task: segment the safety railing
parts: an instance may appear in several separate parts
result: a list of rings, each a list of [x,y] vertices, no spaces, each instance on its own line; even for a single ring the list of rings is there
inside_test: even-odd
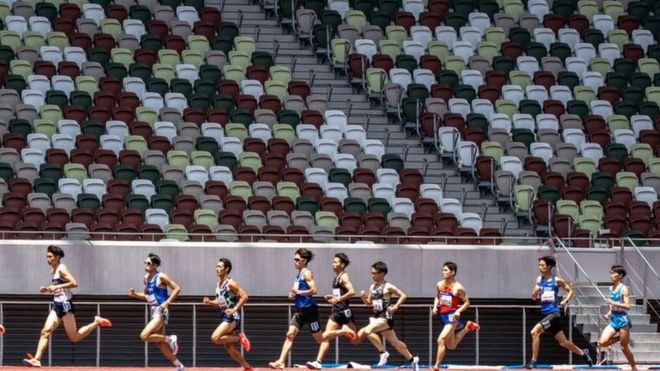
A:
[[[628,274],[626,279],[630,286],[634,295],[642,299],[643,306],[650,309],[654,314],[656,318],[660,318],[660,315],[655,307],[660,308],[660,294],[654,290],[652,285],[650,285],[650,281],[660,282],[660,275],[651,264],[643,253],[632,239],[627,238],[627,244],[621,246],[621,260]],[[640,265],[631,263],[625,250],[632,250],[634,257],[636,254],[643,263],[641,270],[643,270],[640,276]],[[650,301],[654,305],[648,305]]]
[[[522,364],[526,363],[529,332],[527,324],[527,315],[538,312],[538,306],[534,305],[473,305],[469,308],[474,311],[475,321],[480,321],[480,311],[488,310],[489,311],[506,310],[510,312],[520,310],[521,315],[520,332],[522,339],[522,345],[519,351],[519,359]],[[440,331],[432,313],[432,306],[425,304],[404,304],[401,308],[428,308],[428,343],[426,348],[428,364],[432,364],[435,358],[436,338]],[[207,305],[197,302],[174,302],[171,306],[182,307],[191,307],[192,311],[191,319],[192,353],[192,367],[196,367],[199,342],[197,331],[198,321],[197,316],[199,308]],[[143,308],[144,326],[149,322],[149,311],[147,306],[143,303],[128,301],[103,302],[77,301],[76,306],[95,306],[96,315],[100,315],[102,307],[117,306],[133,306]],[[288,308],[286,311],[278,311],[278,313],[286,313],[287,319],[291,317],[293,305],[288,303],[248,303],[246,307]],[[478,331],[472,339],[465,339],[464,342],[473,341],[475,351],[474,356],[474,365],[480,365],[485,348],[481,346],[481,338]],[[51,305],[47,302],[41,301],[0,301],[0,323],[2,323],[5,311],[4,305]],[[97,367],[101,367],[101,354],[102,350],[101,331],[97,329],[94,335],[90,335],[95,337],[95,363]],[[334,362],[338,364],[343,350],[349,353],[352,345],[340,342],[338,338],[334,340],[335,345]],[[52,342],[49,342],[49,346],[44,363],[51,367],[53,353],[51,348]],[[250,316],[245,316],[245,311],[241,308],[241,331],[245,328],[246,323],[250,322]],[[148,344],[144,343],[144,367],[150,366]],[[4,337],[0,337],[0,367],[4,362]],[[289,367],[294,366],[290,352],[287,362]],[[572,341],[572,331],[568,336]],[[318,305],[328,307],[327,303]],[[516,363],[516,359],[511,359],[512,363]],[[286,330],[282,328],[283,335]],[[422,356],[422,363],[425,361]]]

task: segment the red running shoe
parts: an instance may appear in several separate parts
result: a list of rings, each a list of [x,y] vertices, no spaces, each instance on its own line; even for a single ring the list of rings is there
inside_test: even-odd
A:
[[[249,340],[243,332],[242,332],[238,334],[239,340],[239,342],[245,351],[249,352],[251,348],[251,344]]]
[[[109,320],[105,318],[97,316],[95,316],[95,321],[97,321],[100,327],[103,328],[107,328],[112,327],[112,322]]]
[[[345,337],[350,341],[352,341],[356,339],[357,337],[356,332],[349,328],[349,331],[346,332],[342,335]]]
[[[479,331],[480,329],[480,325],[472,321],[467,321],[466,326],[469,331]]]

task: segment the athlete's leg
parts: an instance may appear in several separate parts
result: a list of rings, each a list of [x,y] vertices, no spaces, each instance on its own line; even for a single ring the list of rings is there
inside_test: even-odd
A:
[[[382,333],[386,340],[403,356],[405,360],[412,360],[413,356],[405,343],[398,339],[394,330],[392,329],[388,329],[382,332]]]
[[[287,332],[282,348],[280,356],[277,360],[270,363],[277,368],[283,368],[285,365],[286,358],[293,345],[293,342],[299,331],[299,328],[293,325],[290,325]]]
[[[437,339],[437,345],[436,360],[433,368],[438,368],[442,362],[446,354],[446,348],[455,349],[455,334],[454,336],[456,324],[452,323],[450,324],[446,324],[443,328]]]
[[[630,336],[630,328],[631,327],[627,326],[619,330],[620,336],[620,345],[621,349],[624,354],[630,365],[632,370],[637,370],[636,360],[635,362],[634,356],[629,346]]]
[[[615,337],[617,331],[609,325],[603,330],[603,331],[598,341],[598,346],[601,348],[605,348],[614,344],[619,341],[620,337]]]
[[[330,318],[327,322],[325,330],[322,335],[323,340],[320,344],[316,359],[319,363],[322,361],[325,355],[330,347],[330,341],[342,334],[339,324]]]
[[[150,321],[145,327],[140,334],[140,338],[143,342],[156,343],[167,343],[167,338],[165,335],[165,329],[164,318],[160,316],[154,316]]]
[[[82,340],[91,334],[96,328],[100,326],[100,322],[105,319],[96,316],[94,321],[78,329],[76,321],[74,314],[69,312],[62,318],[62,322],[65,330],[70,341],[74,343],[78,342]]]
[[[177,358],[173,353],[172,349],[168,343],[165,335],[166,329],[163,321],[161,319],[161,324],[156,333],[150,335],[148,339],[164,339],[159,342],[152,340],[142,340],[149,342],[155,342],[161,353],[166,359],[176,365],[179,362]],[[150,325],[148,323],[147,327]]]
[[[248,369],[246,368],[251,368],[251,366],[241,354],[239,350],[235,347],[234,343],[225,343],[225,347],[230,357],[235,361],[242,367]]]
[[[42,357],[48,346],[49,339],[53,332],[58,328],[62,321],[57,315],[55,311],[50,311],[48,316],[41,331],[40,336],[38,343],[36,352],[33,359],[40,361]]]
[[[225,345],[238,342],[238,336],[232,334],[236,328],[236,322],[227,322],[223,321],[216,329],[211,335],[211,339],[213,343],[218,345],[223,344]]]
[[[380,334],[384,331],[389,329],[387,322],[387,320],[383,318],[380,318],[373,321],[367,326],[359,330],[358,338],[367,338],[374,346],[381,353],[385,351],[385,347],[382,342]]]
[[[563,331],[559,331],[554,337],[560,346],[564,347],[565,348],[575,354],[578,355],[582,356],[583,354],[582,350],[578,347],[571,341],[567,339]]]
[[[470,328],[471,324],[474,325],[476,324],[472,323],[474,322],[468,321],[465,325],[458,333],[454,332],[454,348],[449,347],[451,348],[449,349],[455,349],[460,343],[463,339],[466,334],[475,330],[475,328]]]
[[[541,323],[537,323],[533,328],[530,333],[532,338],[532,358],[530,358],[534,361],[538,360],[538,358],[540,347],[540,339],[541,335],[545,332],[543,325]]]

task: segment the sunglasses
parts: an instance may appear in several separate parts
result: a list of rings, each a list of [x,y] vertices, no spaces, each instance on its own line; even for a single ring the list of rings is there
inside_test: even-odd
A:
[[[148,261],[144,261],[144,264],[147,265],[152,265],[153,263],[152,262],[147,260]]]

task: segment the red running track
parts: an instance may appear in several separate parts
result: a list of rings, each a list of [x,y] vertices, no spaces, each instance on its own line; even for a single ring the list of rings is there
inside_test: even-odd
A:
[[[172,367],[149,367],[147,368],[141,367],[68,367],[45,367],[39,368],[39,370],[80,371],[142,371],[146,370],[153,371],[171,371],[175,369]],[[185,371],[242,371],[242,368],[218,367],[186,367]],[[456,368],[452,367],[448,369],[443,369],[441,370],[454,371],[475,371],[484,370],[488,371],[499,370],[496,368],[491,367],[477,368],[477,366],[466,368]],[[29,367],[11,366],[0,367],[0,370],[15,370],[26,371]],[[553,368],[552,371],[575,371],[574,369],[568,368]],[[390,369],[381,369],[379,370],[397,371],[401,370],[411,371],[409,368],[403,369],[392,368]],[[283,371],[302,371],[307,370],[300,368],[288,368]],[[255,367],[253,371],[268,371],[271,369],[265,368],[261,368]],[[600,370],[596,367],[589,369],[589,371],[593,371]],[[326,370],[347,370],[345,369],[323,369]],[[431,369],[421,369],[428,371]],[[624,366],[623,370],[627,369]],[[544,369],[545,371],[549,369]]]

